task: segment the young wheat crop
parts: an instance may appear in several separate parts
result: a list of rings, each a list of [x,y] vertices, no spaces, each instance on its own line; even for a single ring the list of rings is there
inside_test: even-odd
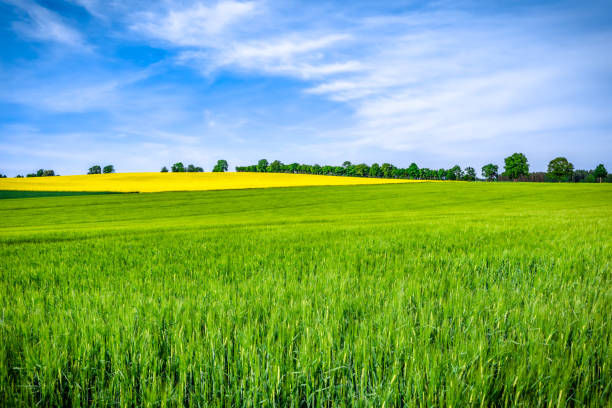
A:
[[[611,285],[612,189],[607,185],[544,185],[513,183],[424,183],[384,185],[140,194],[91,195],[0,200],[0,401],[7,406],[296,406],[609,406],[612,387]]]

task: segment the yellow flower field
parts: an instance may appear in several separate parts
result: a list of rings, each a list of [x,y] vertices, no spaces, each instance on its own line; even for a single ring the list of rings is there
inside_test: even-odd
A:
[[[416,180],[408,180],[328,176],[276,173],[119,173],[109,174],[21,178],[0,178],[0,190],[39,191],[126,192],[198,191],[203,190],[214,190],[260,188],[333,185],[354,185],[417,182]]]

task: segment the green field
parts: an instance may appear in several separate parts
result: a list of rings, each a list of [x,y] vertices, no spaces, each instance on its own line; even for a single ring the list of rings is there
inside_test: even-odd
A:
[[[420,184],[262,189],[255,190],[27,198],[0,200],[0,405],[233,406],[610,406],[612,397],[612,185],[493,183],[424,183]]]

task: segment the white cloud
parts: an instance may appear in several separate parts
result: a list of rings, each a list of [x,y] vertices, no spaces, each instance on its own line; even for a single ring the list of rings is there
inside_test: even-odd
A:
[[[68,25],[60,16],[30,0],[2,0],[20,9],[26,13],[28,18],[22,21],[14,22],[13,26],[15,30],[25,36],[38,40],[55,42],[74,47],[86,49],[87,47],[85,40],[79,32]]]
[[[317,38],[283,38],[279,40],[273,41],[268,40],[256,41],[244,44],[239,43],[232,46],[232,51],[228,53],[230,59],[239,60],[250,60],[257,59],[266,60],[270,59],[281,60],[288,60],[295,56],[318,51],[339,42],[348,40],[351,36],[344,34],[335,34],[333,35],[321,36]]]
[[[317,38],[300,38],[294,35],[290,35],[279,40],[253,41],[245,43],[236,43],[230,46],[203,51],[182,51],[177,58],[178,62],[199,68],[207,75],[216,70],[226,68],[244,70],[306,79],[319,78],[342,73],[358,71],[362,68],[360,63],[353,60],[338,62],[329,62],[322,54],[326,48],[338,42],[347,40],[349,36],[341,35],[321,36]]]
[[[356,71],[362,69],[357,61],[328,62],[324,54],[326,49],[340,42],[350,40],[350,36],[343,34],[334,34],[332,35],[323,35],[311,38],[292,35],[276,40],[264,40],[245,43],[239,43],[227,48],[220,50],[216,63],[220,66],[235,66],[256,71],[304,78],[321,77],[340,73]]]
[[[584,73],[589,70],[611,71],[612,61],[592,57],[599,55],[606,46],[601,36],[588,36],[558,45],[558,35],[552,40],[540,35],[538,21],[511,17],[483,19],[466,16],[456,22],[453,16],[436,13],[436,18],[426,15],[417,16],[410,26],[404,20],[395,18],[385,23],[385,33],[370,32],[372,21],[353,34],[358,41],[363,40],[358,62],[361,69],[344,75],[316,82],[304,92],[349,104],[354,110],[354,125],[346,129],[340,141],[348,149],[382,148],[391,151],[425,152],[431,156],[455,154],[469,160],[477,157],[484,146],[504,140],[524,148],[530,145],[554,145],[556,141],[548,139],[552,135],[573,134],[574,129],[609,122],[604,111],[592,105],[587,99],[599,77],[585,78]],[[473,151],[456,152],[457,144],[473,147]]]
[[[132,16],[131,29],[154,40],[164,42],[169,46],[180,50],[176,59],[178,63],[192,66],[207,76],[214,72],[225,68],[252,71],[268,74],[305,78],[319,78],[340,73],[357,71],[361,68],[356,60],[347,59],[329,61],[325,52],[351,40],[351,35],[347,33],[330,33],[313,30],[292,31],[286,28],[274,29],[264,26],[266,21],[275,20],[276,16],[269,14],[267,9],[260,4],[253,2],[222,1],[213,6],[196,3],[186,8],[136,14]]]
[[[228,27],[253,14],[256,5],[252,2],[222,1],[211,7],[196,2],[192,7],[180,10],[171,10],[164,16],[151,12],[139,15],[139,20],[132,25],[131,29],[146,35],[169,43],[174,46],[187,47],[203,47],[214,46],[219,37]]]

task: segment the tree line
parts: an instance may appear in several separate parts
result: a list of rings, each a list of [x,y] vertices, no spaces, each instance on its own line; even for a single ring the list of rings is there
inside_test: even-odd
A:
[[[557,157],[550,161],[546,172],[529,172],[529,163],[524,153],[514,153],[504,159],[504,171],[499,174],[499,165],[491,163],[482,166],[481,171],[482,178],[477,177],[476,170],[469,166],[463,169],[458,164],[450,168],[431,169],[424,167],[420,168],[416,163],[412,163],[406,168],[397,167],[389,163],[378,164],[374,163],[370,166],[364,163],[356,164],[346,161],[340,166],[322,165],[316,164],[312,165],[295,163],[285,164],[278,160],[269,163],[267,159],[260,159],[256,165],[234,167],[237,172],[260,172],[325,175],[359,177],[416,179],[423,180],[456,180],[473,181],[477,180],[496,181],[559,182],[612,182],[612,174],[609,174],[603,164],[599,164],[594,170],[575,170],[573,164],[564,157]],[[161,172],[205,172],[202,167],[191,164],[186,166],[180,161],[170,166],[170,171],[166,166],[162,167]],[[100,166],[94,165],[88,169],[87,175],[115,173],[115,169],[113,165]],[[26,177],[37,177],[58,176],[53,170],[40,169],[36,172],[27,174]],[[228,170],[228,161],[219,159],[211,171],[216,172],[224,172]],[[1,179],[7,176],[0,174]],[[17,174],[17,178],[24,177]]]
[[[97,174],[103,174],[101,173],[107,174],[116,172],[113,165],[109,165],[102,167],[99,165],[94,165],[88,169],[87,173],[88,175]],[[59,174],[56,174],[54,170],[51,169],[47,170],[43,169],[39,169],[38,171],[32,173],[26,174],[26,178],[34,177],[38,177],[59,176]],[[18,174],[15,178],[23,178],[23,175]],[[0,179],[1,177],[7,178],[5,175],[0,175]]]
[[[448,169],[432,169],[424,167],[420,168],[416,163],[412,163],[406,168],[397,167],[389,163],[380,164],[375,163],[370,166],[364,163],[356,164],[346,161],[340,166],[322,165],[316,164],[312,165],[295,163],[285,164],[278,160],[269,163],[267,159],[260,159],[257,164],[246,166],[236,166],[236,172],[259,172],[305,174],[383,178],[394,178],[428,180],[456,180],[473,181],[477,180],[496,181],[551,181],[574,182],[612,182],[612,178],[608,174],[603,164],[599,164],[594,170],[574,170],[573,165],[563,157],[554,158],[549,164],[547,172],[530,173],[528,160],[523,153],[514,153],[504,159],[504,171],[500,174],[498,165],[491,163],[482,166],[481,171],[482,179],[477,177],[475,169],[470,166],[463,169],[458,165]]]
[[[25,178],[26,177],[30,178],[31,177],[44,177],[55,176],[59,176],[59,174],[56,174],[54,170],[50,169],[40,169],[35,172],[26,174]],[[15,177],[18,178],[23,178],[24,176],[20,174],[19,174]],[[5,174],[4,176],[0,176],[6,178]]]
[[[88,175],[97,174],[108,174],[116,172],[113,165],[109,165],[102,167],[99,165],[95,165],[89,168],[87,173]]]
[[[295,163],[285,164],[277,160],[270,163],[265,159],[260,159],[257,165],[245,166],[239,166],[235,168],[237,172],[261,172],[284,173],[325,175],[365,177],[392,178],[433,179],[456,180],[476,180],[476,171],[471,167],[466,167],[463,171],[459,165],[455,166],[450,169],[437,169],[419,168],[417,164],[413,163],[407,168],[400,168],[388,163],[379,164],[375,163],[370,166],[364,163],[358,164],[353,164],[349,161],[345,161],[342,166],[320,165],[316,164],[312,165]]]
[[[171,172],[204,172],[203,168],[192,164],[189,164],[186,168],[182,162],[176,162],[171,167]],[[212,171],[215,172],[224,172],[228,170],[228,162],[225,160],[218,160]],[[169,172],[168,168],[164,165],[161,170],[162,173],[166,173]]]

